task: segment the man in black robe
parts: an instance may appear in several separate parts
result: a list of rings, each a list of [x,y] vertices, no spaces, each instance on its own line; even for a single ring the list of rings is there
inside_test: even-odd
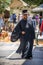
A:
[[[13,32],[12,31],[11,41],[15,42],[17,39],[20,39],[20,45],[17,51],[17,53],[23,52],[22,53],[22,58],[24,58],[28,59],[32,57],[32,54],[33,42],[35,38],[35,33],[34,28],[31,21],[27,20],[27,14],[28,16],[27,10],[23,10],[22,12],[23,16],[22,20],[19,22]]]

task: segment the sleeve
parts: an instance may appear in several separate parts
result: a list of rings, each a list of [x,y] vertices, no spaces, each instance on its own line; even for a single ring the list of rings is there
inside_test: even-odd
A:
[[[20,26],[20,23],[18,23],[16,27],[14,29],[11,36],[11,41],[13,42],[17,41],[20,37],[21,30]]]

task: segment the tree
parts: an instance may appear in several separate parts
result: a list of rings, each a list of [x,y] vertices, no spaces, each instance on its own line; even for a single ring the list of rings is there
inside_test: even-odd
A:
[[[43,4],[43,0],[23,0],[26,2],[30,4],[30,5],[33,4],[37,5],[42,4]]]
[[[6,6],[8,6],[10,4],[6,1],[8,0],[0,0],[0,13],[4,12]]]

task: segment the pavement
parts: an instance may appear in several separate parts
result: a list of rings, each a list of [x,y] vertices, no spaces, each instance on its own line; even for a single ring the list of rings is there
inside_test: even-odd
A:
[[[11,43],[4,42],[0,42],[0,65],[43,65],[43,46],[39,45],[40,46],[37,45],[33,47],[33,58],[31,59],[23,59],[21,58],[21,54],[17,54],[16,51],[18,49],[20,42],[18,41],[14,43],[10,42]]]
[[[18,41],[14,43],[12,42],[7,43],[9,42],[0,42],[0,58],[4,58],[9,57],[15,53],[19,46],[20,42],[18,42]]]

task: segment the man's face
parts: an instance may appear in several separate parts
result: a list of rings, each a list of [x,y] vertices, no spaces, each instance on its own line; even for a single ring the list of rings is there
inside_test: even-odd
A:
[[[23,14],[23,19],[26,20],[27,18],[27,14]]]

